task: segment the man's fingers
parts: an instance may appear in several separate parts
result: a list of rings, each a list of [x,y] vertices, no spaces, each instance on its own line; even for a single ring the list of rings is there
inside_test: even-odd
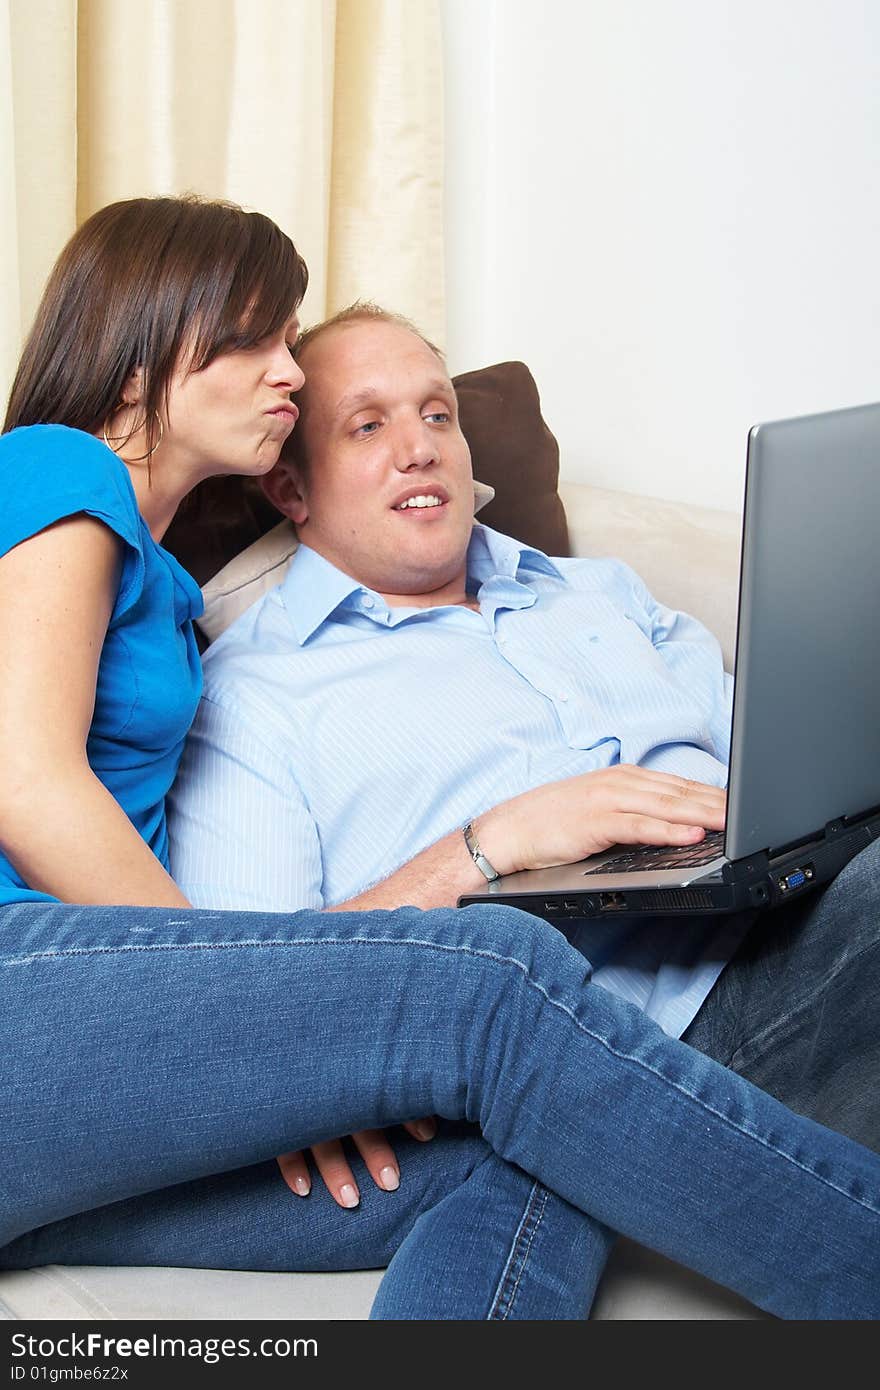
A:
[[[634,785],[625,789],[620,788],[609,792],[605,804],[605,816],[617,816],[646,817],[652,820],[676,825],[680,827],[697,827],[714,830],[723,828],[725,821],[725,803],[716,798],[709,800],[700,795],[681,795],[673,791],[661,790],[650,787]]]
[[[341,1140],[336,1139],[313,1145],[311,1151],[319,1172],[330,1194],[339,1205],[348,1209],[356,1207],[360,1200],[360,1195],[354,1175],[345,1157]]]
[[[610,843],[682,846],[697,843],[706,836],[703,826],[677,823],[641,814],[621,813],[609,819],[609,825],[613,838]]]
[[[683,777],[679,775],[631,764],[620,764],[608,771],[620,769],[621,773],[636,775],[642,778],[651,780],[658,784],[704,790],[711,793],[719,792],[723,793],[723,789],[717,787],[713,784],[704,783],[700,781]]]
[[[726,805],[726,790],[716,786],[658,771],[623,764],[606,771],[612,774],[620,769],[623,779],[631,786],[639,786],[646,791],[652,791],[678,799],[688,798],[711,806]]]
[[[363,1159],[370,1174],[377,1186],[386,1191],[395,1191],[399,1185],[400,1175],[398,1162],[384,1130],[371,1129],[354,1133],[352,1137]]]
[[[695,795],[672,792],[664,792],[654,796],[658,809],[671,820],[681,821],[685,820],[689,823],[700,823],[704,828],[721,829],[724,823],[726,807],[724,802]]]
[[[277,1161],[280,1171],[285,1182],[292,1192],[300,1196],[307,1196],[311,1188],[311,1182],[306,1159],[302,1150],[283,1154],[277,1157]]]

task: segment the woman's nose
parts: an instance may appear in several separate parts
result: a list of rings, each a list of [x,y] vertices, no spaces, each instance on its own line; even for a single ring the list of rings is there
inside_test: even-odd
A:
[[[305,379],[304,373],[297,362],[291,357],[289,349],[285,345],[273,357],[267,372],[267,378],[272,385],[285,387],[293,392],[298,391],[303,386]]]

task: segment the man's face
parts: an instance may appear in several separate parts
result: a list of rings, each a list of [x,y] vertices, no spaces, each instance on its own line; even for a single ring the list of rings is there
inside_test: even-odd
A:
[[[465,558],[473,522],[473,485],[469,449],[459,427],[456,394],[442,363],[422,340],[401,325],[380,321],[360,321],[326,330],[307,350],[303,360],[309,403],[302,425],[307,431],[308,470],[306,478],[290,477],[294,486],[283,507],[297,524],[300,539],[353,578],[390,599],[434,595],[436,602],[450,601],[451,589],[464,590]]]

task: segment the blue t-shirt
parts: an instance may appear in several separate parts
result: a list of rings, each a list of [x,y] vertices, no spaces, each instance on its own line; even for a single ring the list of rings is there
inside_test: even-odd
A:
[[[200,588],[173,556],[154,541],[139,511],[127,468],[106,445],[84,432],[57,424],[22,427],[0,437],[0,555],[62,518],[85,512],[101,521],[124,541],[124,551],[120,582],[99,663],[94,713],[87,743],[88,763],[164,866],[169,863],[164,800],[176,773],[186,735],[201,692],[201,665],[190,619],[202,613]],[[30,889],[0,851],[0,904],[32,900],[53,901],[50,895]]]

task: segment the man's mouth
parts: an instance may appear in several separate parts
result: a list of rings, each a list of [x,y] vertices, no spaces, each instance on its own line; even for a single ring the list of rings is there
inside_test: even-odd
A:
[[[412,496],[405,499],[394,507],[394,510],[399,511],[440,507],[445,504],[446,499],[434,493],[427,493]]]

